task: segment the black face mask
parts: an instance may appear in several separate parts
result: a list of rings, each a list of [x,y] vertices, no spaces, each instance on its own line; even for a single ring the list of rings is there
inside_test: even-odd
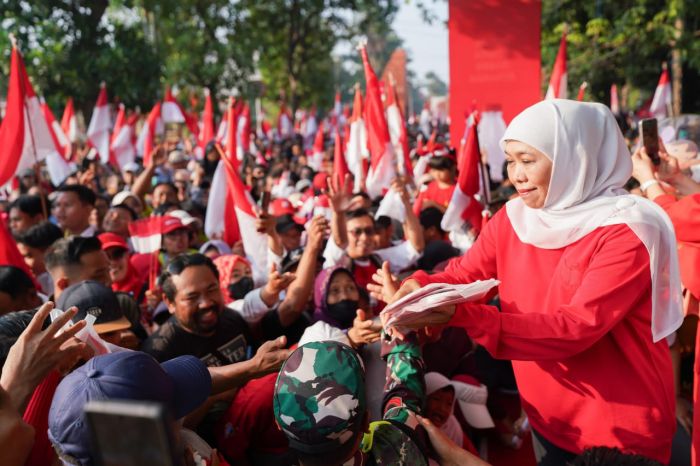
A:
[[[251,277],[246,276],[241,278],[237,281],[228,285],[228,291],[230,299],[236,300],[243,299],[245,295],[254,289],[254,283]]]
[[[334,304],[329,304],[327,307],[327,314],[337,322],[341,328],[346,328],[351,327],[354,319],[355,319],[357,310],[359,306],[359,302],[355,300],[348,300],[346,299]]]

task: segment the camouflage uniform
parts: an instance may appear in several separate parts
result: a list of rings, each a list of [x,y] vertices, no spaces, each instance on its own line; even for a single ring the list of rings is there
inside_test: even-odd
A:
[[[334,451],[355,437],[362,427],[366,412],[364,369],[359,355],[349,346],[333,341],[311,342],[298,348],[284,364],[277,379],[274,398],[274,412],[278,423],[289,439],[291,448],[310,454],[321,455]],[[384,390],[384,420],[371,423],[355,456],[345,464],[351,465],[427,465],[426,433],[415,418],[415,413],[421,412],[425,401],[424,367],[419,346],[412,340],[389,342],[383,339],[381,356],[387,360],[387,375]]]

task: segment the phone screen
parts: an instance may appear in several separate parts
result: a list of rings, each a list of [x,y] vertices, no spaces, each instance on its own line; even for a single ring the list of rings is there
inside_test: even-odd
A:
[[[182,455],[175,454],[172,428],[175,424],[168,417],[163,406],[159,403],[127,401],[97,401],[87,403],[85,408],[86,418],[92,434],[93,456],[101,466],[177,466],[181,464]]]
[[[658,133],[657,120],[654,118],[640,120],[640,129],[642,138],[642,142],[648,155],[652,160],[655,165],[659,165],[660,163],[658,137]]]

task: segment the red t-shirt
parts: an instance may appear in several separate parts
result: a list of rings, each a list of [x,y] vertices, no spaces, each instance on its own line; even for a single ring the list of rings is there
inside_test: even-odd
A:
[[[423,200],[430,200],[446,209],[452,197],[455,186],[454,184],[446,188],[440,188],[440,187],[437,181],[432,181],[427,185],[426,189],[420,191],[414,203],[413,210],[418,216],[423,208]]]
[[[577,242],[560,249],[542,249],[520,242],[503,208],[486,226],[473,247],[463,257],[451,261],[445,272],[432,275],[420,272],[413,275],[422,286],[433,282],[468,283],[481,279],[496,278],[500,280],[499,292],[501,311],[491,305],[471,304],[459,305],[450,325],[465,327],[471,337],[498,359],[511,359],[525,410],[534,429],[558,447],[576,453],[593,446],[608,446],[647,456],[666,463],[670,457],[671,441],[676,427],[673,373],[668,343],[664,339],[654,345],[651,332],[651,278],[648,253],[644,245],[626,224],[598,228]]]

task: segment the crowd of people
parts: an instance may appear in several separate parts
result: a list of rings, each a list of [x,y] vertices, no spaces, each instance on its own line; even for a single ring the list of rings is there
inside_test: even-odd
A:
[[[253,154],[244,154],[238,172],[257,207],[255,229],[267,237],[267,277],[255,277],[252,259],[240,241],[232,244],[204,233],[212,179],[224,153],[213,140],[199,158],[184,133],[172,128],[147,159],[116,170],[77,145],[78,169],[59,186],[52,186],[40,167],[17,174],[17,184],[0,205],[9,232],[7,248],[16,248],[25,264],[0,264],[0,463],[9,465],[96,464],[100,455],[85,417],[85,403],[104,399],[162,402],[174,420],[175,449],[184,464],[279,465],[405,464],[486,465],[492,449],[516,450],[531,441],[537,465],[689,465],[695,328],[700,290],[697,275],[695,213],[700,207],[700,184],[692,178],[699,151],[691,140],[676,140],[660,145],[660,165],[655,165],[632,131],[623,132],[605,105],[548,99],[523,111],[510,123],[502,140],[504,181],[486,183],[491,195],[472,199],[475,215],[467,215],[460,229],[445,232],[442,220],[457,184],[458,153],[442,128],[437,128],[429,145],[415,143],[430,136],[411,129],[412,161],[428,163],[422,177],[397,176],[390,189],[404,209],[403,221],[377,212],[382,197],[372,199],[361,183],[333,176],[333,128],[329,125],[322,163],[312,170],[308,145],[299,134],[284,138],[252,133]],[[401,330],[384,328],[380,312],[385,306],[430,283],[468,283],[497,277],[501,284],[481,302],[440,307]],[[160,250],[154,254],[137,252],[129,226],[149,217],[162,217]],[[482,222],[483,209],[490,210],[490,221]]]

